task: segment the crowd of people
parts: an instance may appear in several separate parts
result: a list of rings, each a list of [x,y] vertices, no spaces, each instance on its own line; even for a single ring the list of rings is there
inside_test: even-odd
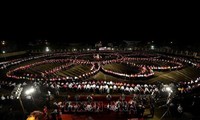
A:
[[[19,79],[28,79],[34,81],[24,81],[22,82],[2,80],[0,82],[0,89],[5,89],[11,91],[20,83],[23,86],[31,85],[36,84],[42,88],[47,89],[49,95],[54,94],[58,96],[60,92],[67,93],[67,92],[86,93],[92,93],[106,95],[106,101],[95,101],[92,96],[87,96],[87,101],[82,101],[77,97],[73,101],[69,100],[65,100],[59,103],[55,102],[54,105],[54,110],[50,116],[53,118],[58,117],[63,113],[74,112],[104,112],[102,111],[113,112],[111,111],[127,114],[133,114],[139,117],[143,117],[143,114],[146,108],[149,108],[152,116],[154,116],[155,102],[162,92],[170,92],[166,87],[171,87],[170,94],[180,95],[193,93],[191,92],[200,87],[200,77],[190,81],[186,82],[184,81],[176,83],[168,84],[159,83],[149,84],[136,84],[124,81],[125,82],[120,82],[97,80],[87,80],[87,77],[96,74],[102,67],[103,72],[108,72],[114,74],[118,74],[122,76],[131,77],[126,74],[116,73],[105,69],[101,66],[105,64],[116,63],[124,63],[132,65],[133,61],[163,62],[166,63],[164,66],[146,65],[140,66],[143,72],[142,78],[153,74],[153,70],[178,69],[183,67],[183,63],[187,63],[199,68],[199,61],[195,59],[188,60],[180,57],[163,56],[170,59],[148,58],[136,58],[120,57],[120,59],[112,60],[107,60],[96,63],[83,60],[75,59],[51,59],[40,62],[37,62],[17,68],[8,72],[6,76]],[[90,72],[79,76],[71,77],[53,78],[45,79],[45,76],[56,73],[62,69],[68,68],[72,64],[86,64],[91,65]],[[58,62],[62,63],[66,62],[71,64],[66,64],[43,71],[40,71],[40,78],[36,75],[26,74],[23,76],[16,76],[14,73],[19,70],[29,69],[30,68],[41,64],[52,63],[58,63]],[[45,56],[27,58],[25,59],[18,59],[7,62],[1,65],[1,69],[5,69],[9,66],[19,64],[22,62],[47,56],[51,57],[55,55],[43,55]],[[10,93],[5,94],[1,94],[0,102],[0,106],[5,105],[9,105],[12,101],[16,101],[15,97]],[[113,100],[111,94],[122,94],[118,100]],[[178,104],[177,111],[183,114],[183,106],[180,105],[182,104]],[[41,113],[45,116],[49,116],[47,112],[47,108],[44,108],[44,111]],[[127,100],[125,95],[133,95],[133,97]],[[149,74],[143,74],[147,69]],[[30,118],[35,115],[30,113]],[[133,75],[134,77],[137,75]]]
[[[155,104],[154,98],[148,95],[134,95],[130,97],[129,95],[129,97],[124,94],[122,94],[118,97],[115,99],[114,100],[110,94],[106,94],[108,95],[100,100],[102,101],[97,101],[90,95],[86,96],[86,100],[84,101],[79,98],[80,99],[71,100],[67,100],[59,102],[55,102],[53,103],[54,109],[52,113],[51,114],[57,115],[65,113],[100,113],[98,112],[105,113],[114,112],[118,114],[122,114],[137,117],[143,117],[145,109],[147,108],[151,110],[150,114],[152,115],[152,118],[154,114]],[[109,98],[107,97],[110,96]]]
[[[115,93],[123,93],[128,95],[129,94],[142,94],[147,95],[147,94],[151,95],[155,95],[155,94],[160,92],[165,84],[161,83],[160,85],[156,84],[136,84],[125,82],[102,81],[98,81],[92,80],[94,81],[90,81],[84,80],[86,81],[82,81],[76,80],[78,81],[71,80],[69,81],[53,81],[55,82],[49,81],[41,81],[34,83],[39,85],[47,88],[50,90],[58,90],[62,92],[72,91],[83,92],[91,92],[99,94],[108,93],[106,94]],[[180,82],[175,84],[175,90],[179,91],[181,93],[188,93],[192,90],[199,87],[200,85],[200,77],[199,77],[194,80],[192,80],[189,82]],[[3,88],[8,90],[12,90],[16,87],[18,83],[13,81],[0,81],[0,88]],[[22,83],[20,83],[24,86],[30,84],[30,81],[25,81]],[[8,97],[7,95],[6,97],[2,95],[2,99],[7,99]],[[10,95],[9,98],[11,97],[12,98]]]

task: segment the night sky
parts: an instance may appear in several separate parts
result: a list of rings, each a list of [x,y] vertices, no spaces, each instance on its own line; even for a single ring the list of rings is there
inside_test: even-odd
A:
[[[173,24],[168,26],[166,25],[155,25],[137,24],[137,26],[132,25],[127,23],[123,26],[120,22],[116,25],[113,24],[115,23],[106,23],[103,25],[91,24],[83,25],[77,24],[69,26],[65,25],[59,26],[37,26],[27,25],[26,27],[25,25],[19,26],[14,26],[8,27],[12,30],[8,30],[2,31],[0,34],[0,38],[2,39],[15,40],[23,40],[24,42],[29,41],[36,39],[47,39],[52,41],[75,42],[83,42],[100,41],[98,40],[105,41],[109,41],[132,40],[139,40],[143,41],[154,40],[159,42],[160,41],[161,42],[162,40],[171,41],[171,40],[183,43],[188,43],[189,41],[194,42],[199,39],[198,35],[198,31],[193,30],[192,31],[190,26],[172,26],[176,24]],[[65,40],[67,41],[62,41]]]
[[[51,14],[51,12],[45,13],[36,14],[20,15],[13,13],[5,20],[1,21],[0,37],[1,41],[3,39],[13,41],[19,41],[22,43],[28,43],[29,41],[33,41],[37,39],[46,39],[54,43],[61,42],[69,43],[71,42],[94,43],[98,41],[109,42],[120,41],[125,40],[154,41],[158,43],[167,43],[172,41],[178,45],[184,46],[187,45],[194,45],[196,46],[200,44],[198,41],[200,37],[199,36],[199,29],[197,25],[198,21],[196,14],[191,14],[191,11],[184,10],[184,11],[181,10],[168,12],[168,9],[164,12],[156,11],[146,11],[142,12],[134,11],[129,11],[128,13],[123,11],[114,11],[110,10],[112,11],[100,13],[102,12],[95,12],[91,13],[79,11],[75,13],[65,14],[61,13]]]

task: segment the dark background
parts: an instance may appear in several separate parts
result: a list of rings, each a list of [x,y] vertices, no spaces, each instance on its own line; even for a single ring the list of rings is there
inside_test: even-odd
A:
[[[108,5],[105,10],[105,7],[100,7],[92,6],[90,9],[86,6],[76,7],[71,7],[67,6],[63,9],[56,9],[51,6],[50,9],[39,9],[35,8],[30,11],[26,11],[27,9],[6,11],[1,14],[2,18],[0,24],[0,40],[14,41],[21,44],[25,45],[31,41],[34,41],[40,39],[46,39],[52,43],[65,43],[80,42],[84,43],[93,44],[99,41],[103,41],[104,43],[111,42],[119,42],[123,40],[138,41],[143,41],[147,42],[152,40],[159,45],[168,44],[171,40],[176,45],[182,47],[197,47],[200,45],[199,38],[199,28],[198,9],[195,7],[191,7],[178,5],[163,7],[163,4],[158,7],[147,5],[140,7],[134,8],[138,5],[134,5],[136,4],[128,6],[115,6],[114,8]]]

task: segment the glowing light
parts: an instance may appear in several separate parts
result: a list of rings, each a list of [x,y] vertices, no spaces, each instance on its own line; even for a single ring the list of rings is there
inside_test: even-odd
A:
[[[155,48],[153,44],[151,47],[151,50],[154,50]]]
[[[3,51],[1,52],[4,54],[7,52]]]
[[[166,87],[166,91],[170,92],[171,94],[173,92],[171,88],[172,87]]]
[[[45,50],[47,52],[51,51],[50,50],[49,47],[46,47]]]
[[[1,41],[1,44],[4,45],[5,45],[5,41]]]
[[[26,93],[24,94],[29,95],[35,92],[35,89],[32,87],[24,92]]]

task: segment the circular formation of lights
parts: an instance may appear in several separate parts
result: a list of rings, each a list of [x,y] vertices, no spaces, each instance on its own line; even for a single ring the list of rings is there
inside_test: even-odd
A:
[[[27,58],[23,61],[42,58],[46,58],[41,61],[23,65],[14,69],[9,70],[6,75],[7,77],[12,78],[18,79],[35,80],[51,80],[49,81],[61,80],[86,79],[94,75],[100,71],[105,72],[103,73],[107,74],[120,77],[135,78],[146,78],[154,75],[154,70],[170,70],[179,69],[183,67],[182,63],[177,60],[169,59],[162,58],[162,57],[149,54],[141,54],[141,58],[137,54],[129,53],[93,53],[54,53],[56,54],[51,54],[38,57]],[[103,67],[108,64],[114,64],[112,63],[121,64],[125,64],[126,66],[131,67],[137,70],[139,72],[135,73],[126,73],[126,71],[119,71],[112,69],[107,69]],[[66,71],[76,66],[79,65],[84,65],[90,68],[86,70],[84,69],[80,70],[85,72],[83,72],[78,74],[74,73],[72,74],[74,75],[67,75],[62,71]],[[21,62],[14,61],[9,64],[13,65]],[[36,71],[31,70],[34,68]]]

